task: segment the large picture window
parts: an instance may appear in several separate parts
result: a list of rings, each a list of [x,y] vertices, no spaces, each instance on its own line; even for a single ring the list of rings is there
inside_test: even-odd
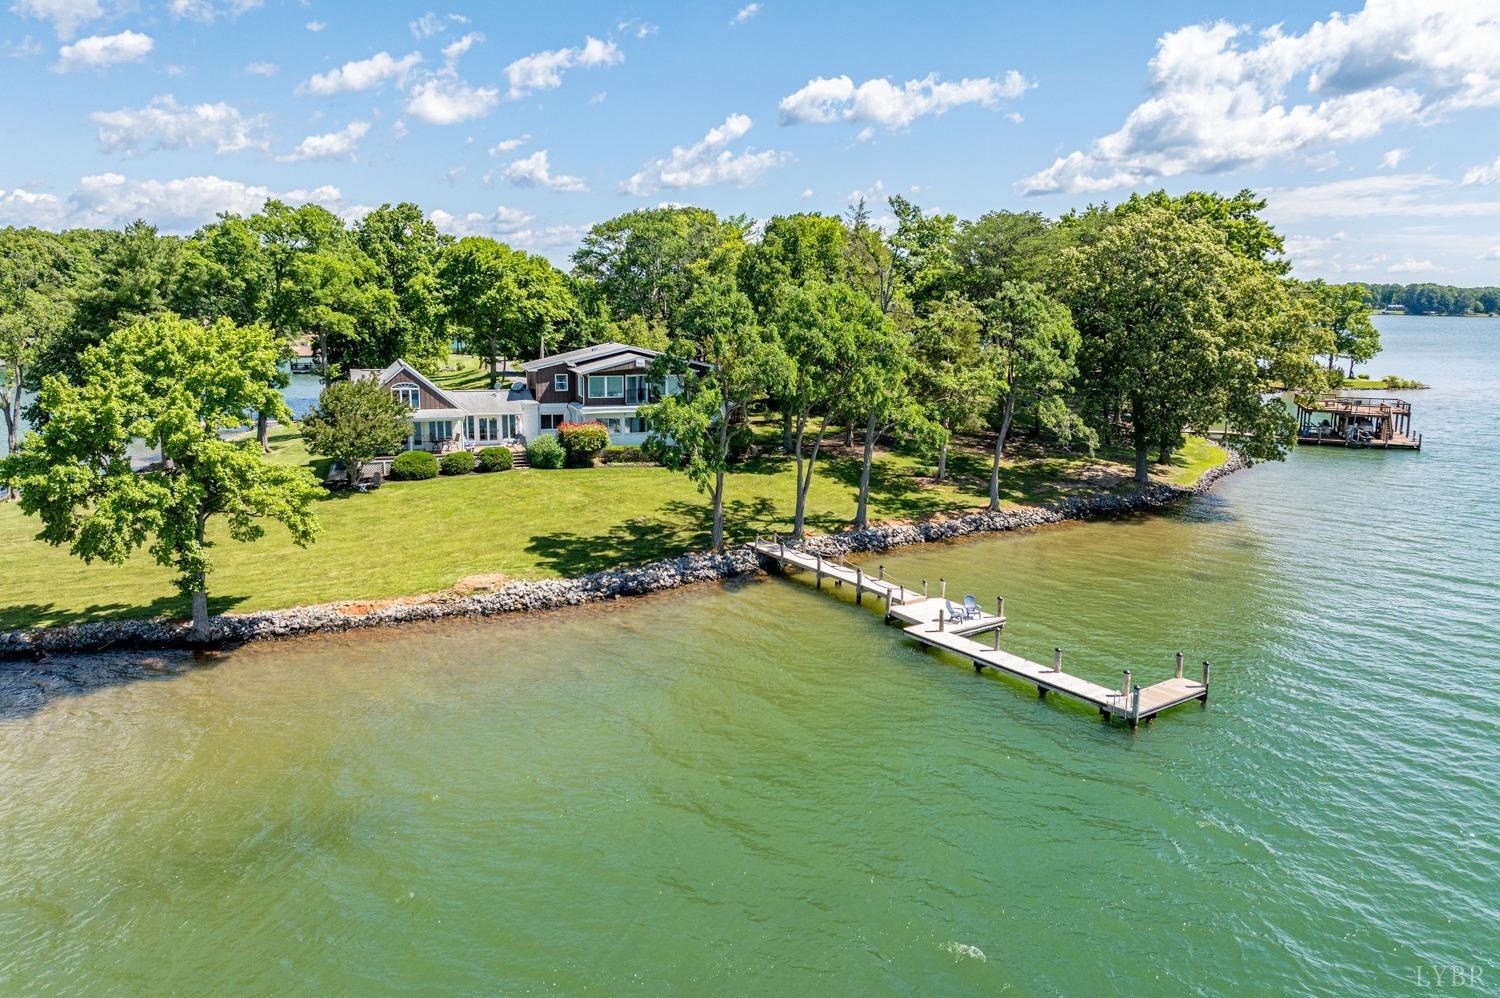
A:
[[[625,381],[624,376],[620,375],[590,375],[587,386],[590,400],[601,398],[623,398]]]
[[[393,386],[392,391],[401,402],[411,408],[415,409],[420,407],[420,391],[417,385],[410,383],[400,383]]]

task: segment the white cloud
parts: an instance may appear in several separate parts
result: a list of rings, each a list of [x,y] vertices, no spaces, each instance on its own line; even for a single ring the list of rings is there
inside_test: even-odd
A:
[[[444,66],[414,87],[404,108],[407,113],[431,124],[449,125],[485,116],[500,100],[498,88],[472,86],[458,77],[457,62],[474,45],[484,40],[482,33],[470,32],[443,48]]]
[[[520,136],[503,140],[490,147],[488,151],[491,156],[497,156],[509,153],[530,141],[532,136],[528,133]]]
[[[11,12],[21,16],[50,21],[59,39],[66,41],[74,37],[80,27],[103,16],[104,10],[98,0],[17,0],[10,7]]]
[[[730,26],[736,26],[744,23],[757,14],[761,8],[759,3],[749,3],[738,11],[734,17],[730,22]]]
[[[263,115],[245,116],[226,102],[201,103],[186,107],[178,104],[173,95],[155,97],[145,107],[93,112],[88,119],[97,126],[100,151],[130,155],[154,149],[170,150],[192,148],[202,145],[212,145],[219,154],[233,153],[253,148],[265,148],[266,140],[260,132],[266,122]]]
[[[811,188],[805,188],[800,195],[800,199],[805,200],[811,199],[814,195],[814,190]]]
[[[279,64],[268,62],[250,62],[243,68],[246,74],[269,78],[278,74],[280,69]]]
[[[276,157],[282,162],[344,158],[354,158],[360,141],[370,128],[369,122],[353,121],[344,128],[334,132],[307,136],[292,153]]]
[[[752,120],[744,114],[731,114],[696,143],[685,147],[674,147],[669,156],[651,161],[620,185],[625,192],[639,196],[648,196],[663,188],[678,189],[699,187],[725,182],[745,187],[760,179],[766,171],[786,161],[789,154],[772,150],[731,152],[727,147],[744,136],[752,126]]]
[[[407,113],[431,124],[451,125],[483,116],[499,102],[498,89],[474,87],[454,77],[435,76],[414,87],[405,108]]]
[[[421,53],[413,52],[398,59],[393,57],[388,52],[382,51],[366,59],[346,62],[343,66],[321,74],[315,74],[297,87],[297,92],[321,96],[330,96],[346,92],[370,90],[392,79],[403,84],[412,71],[422,60]]]
[[[562,71],[575,67],[611,66],[623,62],[624,54],[613,41],[607,43],[588,35],[583,46],[539,52],[514,61],[506,69],[510,99],[518,99],[536,91],[557,88],[561,83]]]
[[[514,234],[526,228],[534,219],[534,214],[522,209],[500,206],[491,213],[471,212],[461,215],[455,215],[440,209],[431,212],[431,220],[441,231],[457,237],[481,235],[489,236]]]
[[[1381,160],[1380,167],[1386,169],[1396,169],[1404,158],[1409,154],[1410,150],[1405,148],[1393,148],[1384,153]]]
[[[445,15],[438,15],[432,12],[428,12],[408,23],[412,32],[419,40],[423,40],[446,31],[452,24],[464,24],[468,22],[468,18],[462,15],[453,13]]]
[[[1441,269],[1430,260],[1425,259],[1421,260],[1407,258],[1391,264],[1386,269],[1387,274],[1428,274]]]
[[[399,140],[405,137],[409,132],[409,128],[404,119],[397,119],[392,126],[392,134],[395,139]]]
[[[964,79],[957,82],[942,82],[935,73],[899,86],[884,78],[872,79],[857,85],[847,75],[831,78],[818,77],[780,102],[781,124],[828,123],[840,120],[871,123],[894,129],[905,127],[917,118],[927,115],[940,115],[956,107],[973,103],[992,108],[1002,99],[1015,99],[1036,85],[1012,69],[1001,79],[990,78]]]
[[[1274,223],[1283,225],[1311,220],[1397,216],[1453,217],[1500,214],[1500,201],[1452,201],[1441,197],[1454,186],[1445,179],[1429,174],[1383,174],[1286,189],[1273,189],[1266,192],[1268,202],[1267,215]]]
[[[1500,105],[1500,8],[1488,0],[1428,4],[1415,0],[1368,0],[1364,10],[1351,15],[1333,13],[1301,34],[1287,34],[1278,25],[1253,35],[1248,27],[1221,22],[1185,27],[1161,36],[1148,70],[1149,97],[1131,112],[1119,129],[1016,184],[1024,194],[1091,192],[1190,173],[1216,173],[1269,159],[1308,154],[1319,147],[1373,138],[1393,123],[1431,124],[1456,110]],[[1304,101],[1287,95],[1294,83],[1307,95]]]
[[[116,228],[140,217],[170,232],[189,232],[210,221],[222,210],[244,214],[259,210],[269,197],[295,203],[315,202],[336,211],[345,209],[340,189],[330,186],[282,191],[212,176],[199,176],[170,180],[132,180],[114,172],[81,178],[76,188],[65,198],[18,189],[0,193],[0,223],[37,226],[55,229],[74,227]]]
[[[310,32],[317,33],[322,31],[327,27],[326,22],[315,20],[305,23],[305,29]]]
[[[0,40],[0,54],[6,58],[27,59],[34,57],[42,53],[42,45],[29,34],[18,41],[10,39]]]
[[[228,0],[222,3],[216,3],[211,0],[169,0],[168,8],[174,17],[194,20],[206,23],[211,22],[221,16],[236,16],[246,11],[260,7],[263,0]]]
[[[1500,157],[1491,163],[1478,165],[1466,171],[1463,180],[1463,185],[1486,185],[1500,182]]]
[[[115,35],[87,37],[59,49],[59,58],[53,68],[55,72],[65,73],[82,68],[100,68],[121,63],[139,61],[152,51],[154,42],[151,36],[128,30]]]
[[[514,161],[505,168],[503,175],[513,187],[541,187],[558,192],[579,193],[588,191],[588,186],[582,177],[552,174],[547,149],[539,150],[528,157]]]

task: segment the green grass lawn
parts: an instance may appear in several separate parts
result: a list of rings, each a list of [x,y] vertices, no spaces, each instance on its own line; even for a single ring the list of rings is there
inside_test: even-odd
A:
[[[323,530],[310,548],[297,548],[274,522],[260,542],[238,545],[218,530],[209,602],[213,612],[254,610],[358,598],[380,598],[446,589],[467,575],[498,573],[517,578],[569,576],[707,547],[710,523],[708,504],[685,477],[653,466],[603,466],[591,469],[525,470],[406,483],[392,482],[374,493],[329,495],[316,510]],[[0,503],[0,550],[6,551],[0,629],[75,623],[106,617],[182,616],[187,605],[171,586],[171,572],[140,556],[123,566],[86,565],[68,552],[33,540],[39,526],[12,503]],[[930,484],[931,462],[905,453],[883,453],[874,468],[871,493],[872,519],[913,518],[985,505],[990,465],[983,440],[959,441],[950,459],[950,481]],[[1006,503],[1038,502],[1081,491],[1128,487],[1128,455],[1112,452],[1088,457],[1052,454],[1021,440],[1001,475]],[[730,476],[725,520],[732,539],[789,529],[793,505],[793,462],[778,454],[752,459]],[[854,512],[860,466],[858,448],[844,454],[837,448],[822,458],[808,501],[809,529],[829,532],[847,525]],[[1158,478],[1187,485],[1222,458],[1223,451],[1206,441],[1192,440]],[[272,436],[275,462],[318,468],[295,431],[288,428]]]

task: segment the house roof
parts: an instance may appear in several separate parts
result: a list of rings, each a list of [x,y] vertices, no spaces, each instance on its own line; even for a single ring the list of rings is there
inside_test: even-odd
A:
[[[660,352],[638,347],[629,346],[615,341],[591,346],[525,362],[520,365],[521,369],[528,372],[560,365],[572,367],[605,357],[624,352],[635,352],[649,358],[658,356]]]
[[[350,380],[374,376],[377,383],[383,387],[389,383],[399,374],[415,382],[423,389],[447,404],[447,408],[457,409],[453,393],[448,392],[433,382],[412,365],[401,358],[379,371],[371,369],[350,369]]]
[[[492,391],[488,390],[469,390],[455,391],[448,393],[458,405],[469,413],[480,414],[498,413],[502,407],[512,403],[533,401],[533,396],[523,382],[515,382],[507,388]]]

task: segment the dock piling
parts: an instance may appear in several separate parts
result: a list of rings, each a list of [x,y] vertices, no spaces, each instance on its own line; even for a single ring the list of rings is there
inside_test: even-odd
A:
[[[863,574],[862,569],[856,568],[856,605],[862,605],[862,598],[864,585],[863,582]]]
[[[1061,647],[1055,647],[1054,652],[1054,667],[1053,671],[1060,674],[1062,671],[1062,659],[1063,655]]]
[[[884,621],[889,622],[891,618],[892,598],[892,592],[888,587],[885,592],[885,598]]]
[[[1176,653],[1175,670],[1175,678],[1181,679],[1183,677],[1184,657],[1182,652]]]
[[[945,578],[940,578],[940,598],[946,598],[946,582]]]
[[[928,581],[924,578],[922,581],[922,590],[924,599],[928,598],[929,595],[928,590]]]
[[[885,578],[885,568],[883,564],[878,566],[878,580],[883,582]]]
[[[938,613],[937,624],[938,622],[938,631],[941,632],[945,630],[945,626],[946,610],[940,609]]]
[[[1208,690],[1210,674],[1210,664],[1208,660],[1203,660],[1202,685],[1204,689],[1203,694],[1199,698],[1201,702],[1206,703],[1208,696]]]
[[[1137,684],[1133,686],[1131,693],[1130,722],[1132,728],[1138,726],[1140,717],[1140,707],[1141,687]]]
[[[998,651],[1000,650],[1001,633],[1004,628],[998,625],[994,630],[993,635],[993,650]]]
[[[1127,669],[1123,671],[1123,677],[1121,689],[1121,693],[1124,695],[1128,695],[1130,691],[1131,681],[1131,670]]]
[[[996,616],[1003,620],[1005,615],[1004,612],[1004,604],[1005,598],[1002,596],[997,596],[997,612]]]
[[[823,560],[821,554],[815,556],[816,560],[815,574],[816,582],[816,588],[821,589],[821,584],[823,573]]]

